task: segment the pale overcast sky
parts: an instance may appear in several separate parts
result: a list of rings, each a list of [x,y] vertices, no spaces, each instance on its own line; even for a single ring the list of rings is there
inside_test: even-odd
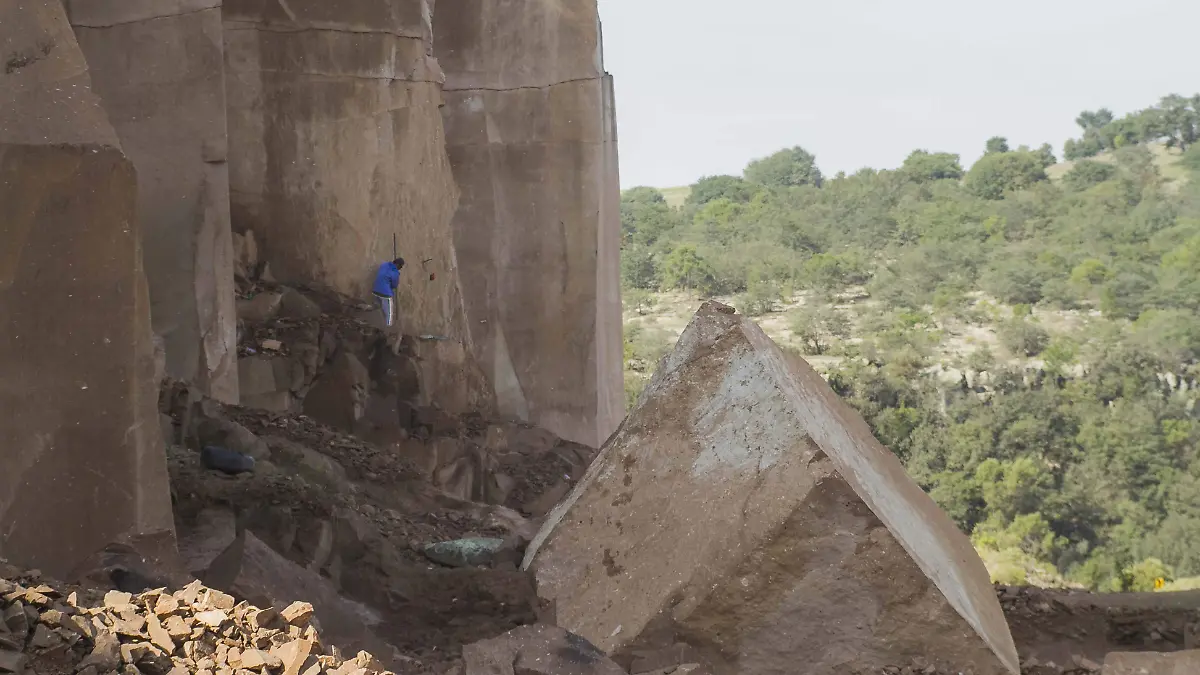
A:
[[[826,175],[865,167],[894,168],[915,148],[960,153],[967,166],[980,155],[987,137],[1007,135],[1011,145],[1052,143],[1060,155],[1063,141],[1075,134],[1074,118],[1081,110],[1108,107],[1118,114],[1150,105],[1169,92],[1189,95],[1200,91],[1200,67],[1192,34],[1200,21],[1200,0],[823,0],[598,0],[604,29],[606,67],[615,77],[622,187],[649,185],[664,187],[689,184],[703,174],[739,174],[749,160],[788,146],[801,145],[813,152]]]

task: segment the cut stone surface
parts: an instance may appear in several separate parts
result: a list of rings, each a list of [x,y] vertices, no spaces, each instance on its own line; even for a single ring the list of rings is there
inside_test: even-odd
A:
[[[540,595],[556,603],[558,623],[613,655],[688,643],[714,674],[794,672],[794,664],[806,663],[806,673],[863,673],[920,659],[968,675],[1017,674],[1019,658],[985,568],[964,534],[905,473],[898,460],[875,439],[867,426],[802,359],[786,356],[753,322],[714,301],[703,305],[648,385],[647,391],[565,502],[553,510],[527,552],[523,567],[535,571]]]
[[[0,424],[3,469],[0,474],[0,556],[60,577],[110,543],[125,538],[155,547],[147,555],[164,554],[173,547],[173,526],[157,405],[154,352],[137,214],[135,173],[92,90],[86,64],[60,2],[0,2],[0,50],[9,65],[0,72],[0,220]]]
[[[229,209],[229,185],[226,158],[225,88],[220,0],[161,0],[151,3],[122,0],[68,0],[65,4],[81,48],[87,60],[95,93],[99,96],[125,152],[136,168],[138,179],[138,204],[154,331],[165,341],[167,373],[175,378],[192,381],[212,397],[231,403],[238,403],[233,256]]]
[[[232,220],[236,231],[252,230],[262,259],[278,282],[321,285],[369,301],[369,290],[379,263],[392,258],[394,238],[407,262],[397,295],[398,327],[408,334],[434,333],[469,342],[451,227],[458,192],[447,156],[440,107],[443,75],[431,53],[433,0],[360,0],[332,3],[327,0],[290,0],[284,5],[248,0],[223,1]],[[429,281],[420,263],[426,259],[437,280]]]
[[[1114,652],[1107,655],[1103,664],[1102,675],[1194,675],[1200,672],[1200,650],[1189,650],[1177,652],[1164,653],[1156,652]]]
[[[486,373],[501,414],[541,426],[566,439],[598,447],[623,417],[621,310],[619,292],[619,182],[611,82],[600,59],[600,30],[596,0],[463,0],[452,5],[443,2],[433,22],[435,54],[446,74],[444,115],[449,158],[461,194],[453,222],[456,252],[464,273],[462,283],[476,355]]]

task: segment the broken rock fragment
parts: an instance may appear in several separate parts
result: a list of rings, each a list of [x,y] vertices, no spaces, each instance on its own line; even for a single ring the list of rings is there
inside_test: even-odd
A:
[[[753,322],[712,301],[701,308],[652,379],[643,397],[563,504],[553,511],[526,553],[524,567],[535,572],[541,597],[556,602],[558,623],[621,660],[627,654],[684,643],[695,649],[713,674],[795,672],[793,664],[805,664],[809,674],[878,672],[885,666],[920,661],[966,675],[1017,674],[1018,655],[986,571],[965,536],[904,471],[898,460],[873,437],[868,427],[803,360],[785,355]]]
[[[302,627],[306,626],[312,618],[314,612],[314,608],[310,603],[297,601],[293,603],[280,612],[280,616],[290,625]]]

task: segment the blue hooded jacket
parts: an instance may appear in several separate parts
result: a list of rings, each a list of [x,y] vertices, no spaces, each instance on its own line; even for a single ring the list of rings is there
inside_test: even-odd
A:
[[[386,297],[392,297],[398,285],[400,272],[399,268],[392,261],[388,261],[381,264],[378,270],[374,285],[372,291],[374,294]]]

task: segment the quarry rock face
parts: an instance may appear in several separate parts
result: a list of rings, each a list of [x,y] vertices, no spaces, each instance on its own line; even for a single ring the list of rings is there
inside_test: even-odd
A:
[[[502,2],[498,0],[464,0],[451,7],[443,3],[434,20],[434,52],[446,74],[444,115],[449,156],[461,194],[454,218],[455,243],[464,274],[461,280],[476,353],[490,380],[500,412],[543,427],[567,439],[598,447],[617,425],[623,414],[619,281],[619,193],[612,83],[603,70],[596,0]]]
[[[1190,675],[1200,672],[1200,649],[1166,653],[1154,652],[1114,652],[1107,655],[1103,664],[1102,675]]]
[[[150,556],[173,547],[173,527],[161,435],[156,408],[157,389],[148,295],[143,271],[134,168],[121,151],[117,137],[91,87],[86,64],[60,1],[0,3],[0,50],[8,61],[0,76],[0,240],[0,382],[0,523],[0,556],[61,576],[114,540],[137,541]]]
[[[154,331],[164,338],[168,375],[197,383],[208,394],[224,402],[238,403],[232,249],[229,210],[229,185],[226,158],[225,92],[220,0],[171,0],[154,2],[119,0],[69,0],[66,4],[79,43],[88,63],[93,85],[138,176],[138,213],[141,223]]]
[[[258,255],[278,282],[317,284],[366,300],[379,263],[393,258],[393,237],[406,262],[397,296],[397,331],[408,334],[432,333],[467,342],[457,262],[450,225],[458,195],[446,153],[440,106],[442,74],[430,52],[432,10],[427,0],[291,0],[286,3],[228,0],[223,3],[232,220],[235,232],[253,230],[259,248]]]
[[[524,566],[534,571],[542,597],[556,601],[558,623],[620,658],[688,644],[715,674],[795,672],[794,664],[807,664],[807,673],[863,673],[920,662],[974,675],[1017,674],[1019,660],[984,566],[966,538],[904,471],[898,460],[876,441],[867,426],[802,359],[786,356],[753,322],[711,301],[701,308],[632,411],[570,496],[552,512],[527,551]]]

